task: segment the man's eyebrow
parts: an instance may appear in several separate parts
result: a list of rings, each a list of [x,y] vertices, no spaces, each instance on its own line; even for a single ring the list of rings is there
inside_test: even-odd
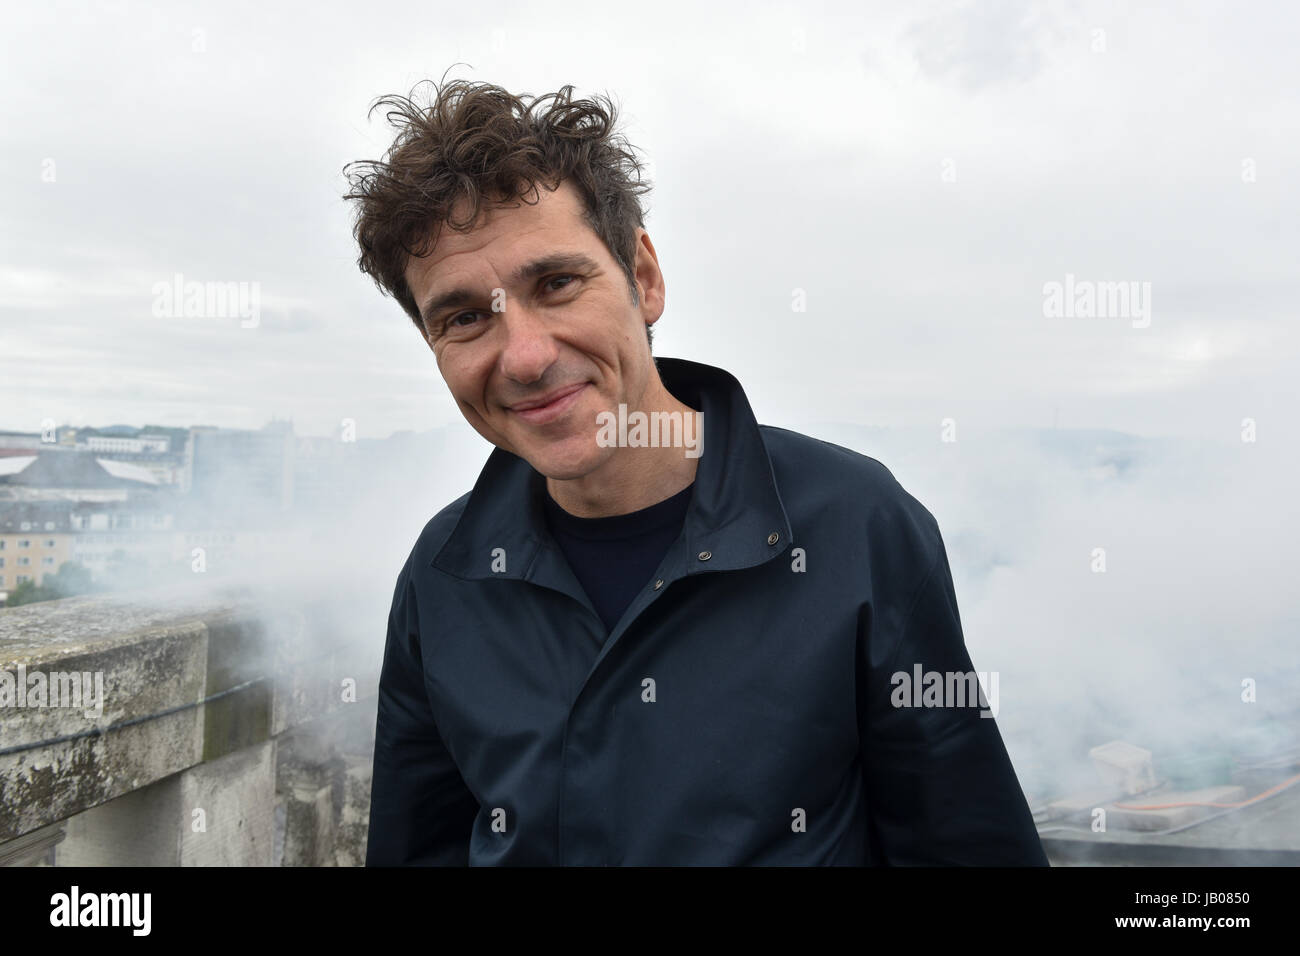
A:
[[[549,273],[557,271],[597,271],[600,265],[587,255],[580,253],[556,253],[537,258],[518,267],[510,277],[512,284],[523,284]],[[480,294],[471,288],[459,287],[435,295],[427,300],[421,312],[422,320],[428,330],[433,317],[445,310],[471,304]]]

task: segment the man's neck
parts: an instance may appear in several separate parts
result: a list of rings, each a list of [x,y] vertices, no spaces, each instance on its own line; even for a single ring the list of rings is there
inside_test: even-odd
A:
[[[547,490],[553,500],[571,515],[590,518],[626,514],[649,507],[682,491],[695,480],[699,457],[689,457],[684,447],[618,447],[603,465],[588,475],[568,480],[547,479]],[[687,424],[687,416],[695,416],[697,412],[678,400],[658,382],[658,388],[636,411],[646,412],[648,422],[652,413],[676,413],[685,428],[694,428],[694,422]],[[634,410],[628,409],[629,418]]]

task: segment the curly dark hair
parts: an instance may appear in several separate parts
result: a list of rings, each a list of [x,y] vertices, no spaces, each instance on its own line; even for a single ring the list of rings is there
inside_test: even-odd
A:
[[[541,184],[550,190],[570,179],[583,197],[585,218],[625,273],[634,305],[639,302],[633,273],[637,228],[645,225],[639,196],[652,188],[633,149],[616,130],[617,109],[608,96],[572,100],[572,84],[540,97],[517,96],[494,84],[454,80],[440,86],[426,79],[407,96],[389,94],[374,101],[368,116],[382,106],[398,135],[382,161],[356,161],[343,167],[351,190],[342,198],[358,202],[353,234],[361,249],[357,265],[385,293],[393,296],[424,335],[419,309],[404,277],[409,258],[430,253],[444,224],[465,233],[476,225],[484,202],[516,206]],[[414,98],[422,83],[434,86],[428,107],[421,107]],[[452,220],[452,210],[460,200],[468,201],[468,212],[462,221]]]

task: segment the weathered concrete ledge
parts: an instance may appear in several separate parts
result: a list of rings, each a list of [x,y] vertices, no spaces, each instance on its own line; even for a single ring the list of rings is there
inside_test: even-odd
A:
[[[267,608],[236,593],[183,596],[134,592],[41,603],[0,612],[0,862],[34,862],[51,854],[57,863],[193,864],[356,863],[364,845],[364,811],[347,800],[368,799],[368,773],[377,671],[382,645],[360,643],[353,635],[333,634],[319,609]],[[61,837],[49,828],[63,821]]]

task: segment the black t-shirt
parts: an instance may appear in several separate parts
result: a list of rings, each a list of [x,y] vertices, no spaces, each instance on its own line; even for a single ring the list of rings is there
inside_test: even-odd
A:
[[[547,493],[544,500],[547,524],[579,581],[605,625],[608,634],[641,588],[645,586],[682,529],[693,489],[693,484],[675,495],[644,509],[625,514],[596,518],[577,517],[563,510]]]

